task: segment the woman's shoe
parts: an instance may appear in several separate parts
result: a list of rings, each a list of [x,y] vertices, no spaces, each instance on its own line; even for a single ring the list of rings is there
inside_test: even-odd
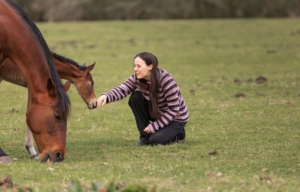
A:
[[[185,142],[185,138],[183,139],[179,139],[178,138],[177,143],[184,143]]]
[[[148,143],[145,143],[141,141],[139,141],[136,145],[136,146],[140,146],[149,145]]]

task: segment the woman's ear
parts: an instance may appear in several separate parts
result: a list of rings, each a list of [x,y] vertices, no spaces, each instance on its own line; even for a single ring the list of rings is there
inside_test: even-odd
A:
[[[148,67],[149,71],[151,71],[153,67],[153,64],[150,64]]]

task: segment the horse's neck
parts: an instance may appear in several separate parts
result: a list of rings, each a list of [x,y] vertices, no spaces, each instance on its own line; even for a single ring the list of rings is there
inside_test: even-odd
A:
[[[61,79],[65,79],[73,81],[75,79],[81,76],[83,72],[83,70],[81,70],[76,66],[73,64],[68,62],[64,62],[54,57],[53,56],[53,60],[56,67],[58,73]]]
[[[12,72],[17,75],[13,78],[11,82],[15,83],[16,78],[23,79],[19,78],[21,74],[24,79],[25,80],[29,90],[35,93],[44,93],[48,91],[47,88],[48,79],[52,78],[51,72],[49,68],[47,56],[45,54],[48,48],[46,43],[42,37],[39,30],[29,18],[26,19],[26,15],[19,11],[15,8],[13,8],[9,1],[0,1],[0,24],[1,28],[0,33],[1,40],[0,41],[0,63],[4,62],[7,59],[9,59],[15,64],[10,66],[19,68],[14,70],[10,72],[10,68],[6,69],[1,69],[1,71],[9,70],[7,72],[11,73]],[[11,78],[8,74],[6,74],[8,79]],[[4,50],[14,50],[12,51],[6,51]],[[25,46],[30,45],[32,46]]]
[[[10,58],[6,58],[0,65],[0,78],[1,78],[6,81],[25,87],[27,86],[27,84],[25,80],[23,75],[17,66],[13,62]]]

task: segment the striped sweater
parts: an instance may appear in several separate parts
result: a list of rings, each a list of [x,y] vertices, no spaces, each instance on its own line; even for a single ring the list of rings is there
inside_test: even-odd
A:
[[[167,125],[172,121],[188,122],[189,115],[186,104],[181,94],[178,86],[172,76],[166,71],[162,69],[158,69],[160,76],[160,86],[158,96],[158,105],[159,109],[162,113],[161,117],[148,125],[152,132],[154,133],[160,129]],[[117,87],[103,94],[107,96],[107,103],[113,102],[124,98],[131,93],[137,89],[139,89],[138,80],[135,74],[133,74],[123,83]],[[145,89],[143,96],[149,101],[149,91]]]

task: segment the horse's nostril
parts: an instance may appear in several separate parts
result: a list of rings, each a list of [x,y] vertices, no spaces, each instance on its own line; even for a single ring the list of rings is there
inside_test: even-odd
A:
[[[57,161],[63,161],[64,158],[62,153],[60,152],[58,152],[56,153]]]
[[[46,155],[41,159],[41,162],[46,162],[51,159],[48,157],[50,157],[48,153],[44,154]]]
[[[91,104],[90,109],[93,109],[97,107],[97,102],[95,102]]]

